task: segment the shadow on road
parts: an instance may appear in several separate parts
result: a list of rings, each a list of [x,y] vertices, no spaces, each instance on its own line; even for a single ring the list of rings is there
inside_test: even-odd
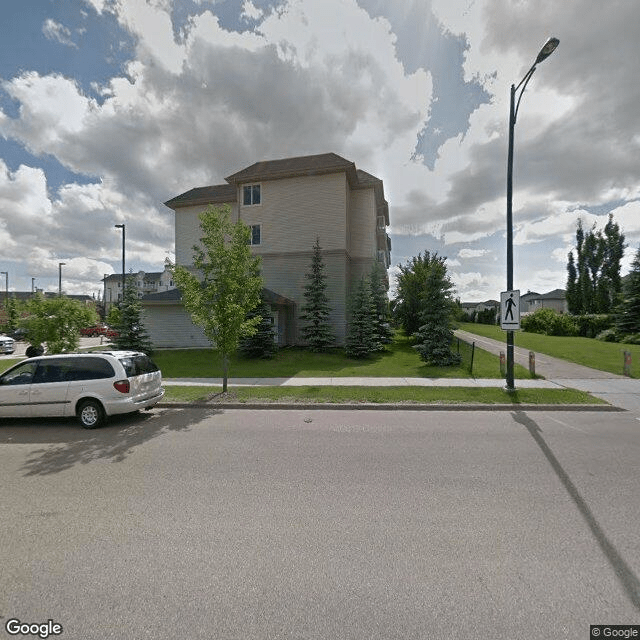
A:
[[[542,431],[536,422],[524,412],[511,413],[515,421],[526,428],[541,450],[587,524],[591,532],[604,554],[621,584],[628,598],[635,608],[640,611],[640,582],[638,578],[608,538],[591,511],[589,507],[543,437]]]
[[[46,475],[60,472],[79,464],[84,464],[101,459],[116,463],[121,462],[137,447],[165,433],[173,431],[187,431],[207,417],[221,413],[218,409],[179,410],[166,408],[156,409],[149,413],[131,414],[112,417],[104,427],[94,430],[87,430],[78,426],[68,418],[41,420],[32,419],[16,420],[0,428],[0,444],[27,444],[42,443],[45,447],[31,451],[22,468],[25,476]]]

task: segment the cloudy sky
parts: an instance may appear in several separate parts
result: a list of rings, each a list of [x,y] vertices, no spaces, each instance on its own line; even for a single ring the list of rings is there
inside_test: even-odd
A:
[[[635,73],[640,54],[640,2],[633,0],[321,0],[30,0],[3,3],[3,36],[0,40],[0,270],[9,272],[9,290],[30,290],[33,277],[38,288],[58,290],[58,263],[63,261],[63,288],[69,293],[98,294],[104,274],[121,271],[121,232],[113,224],[126,223],[127,267],[157,272],[173,254],[173,213],[161,203],[193,187],[221,183],[225,177],[259,160],[335,151],[383,180],[390,211],[394,266],[425,250],[447,256],[450,274],[464,302],[497,298],[506,287],[505,248],[506,170],[509,86],[521,80],[549,35],[561,39],[556,53],[539,65],[523,97],[517,122],[514,180],[514,233],[515,287],[543,292],[565,285],[567,255],[574,241],[577,220],[602,227],[611,211],[627,237],[626,271],[640,243],[640,84]]]

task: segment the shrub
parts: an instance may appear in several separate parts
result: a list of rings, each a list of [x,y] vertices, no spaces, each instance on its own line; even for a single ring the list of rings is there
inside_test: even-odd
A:
[[[621,341],[622,343],[629,344],[640,344],[640,333],[636,333],[632,334],[629,334],[623,337]]]
[[[521,326],[524,331],[552,336],[574,336],[578,334],[578,328],[572,316],[564,314],[560,314],[552,309],[546,308],[542,308],[529,315],[523,317],[521,321]]]
[[[597,340],[608,342],[618,342],[619,337],[615,329],[610,328],[602,331],[595,336]]]
[[[609,314],[586,314],[584,315],[572,316],[578,327],[578,335],[585,337],[592,338],[597,336],[602,332],[613,327],[613,316]]]

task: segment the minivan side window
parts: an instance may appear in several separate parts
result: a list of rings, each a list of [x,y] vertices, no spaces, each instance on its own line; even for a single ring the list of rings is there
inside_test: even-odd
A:
[[[104,379],[115,377],[115,372],[110,362],[103,358],[79,357],[71,359],[73,364],[67,374],[67,380],[76,381]]]
[[[28,362],[16,367],[0,377],[0,384],[7,385],[13,385],[30,384],[37,366],[37,362]]]
[[[68,380],[67,376],[71,363],[68,359],[48,359],[39,361],[37,369],[33,378],[33,383],[35,384],[61,382]]]

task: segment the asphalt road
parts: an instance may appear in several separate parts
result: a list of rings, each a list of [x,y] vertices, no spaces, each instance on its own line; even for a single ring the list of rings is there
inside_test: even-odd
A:
[[[589,624],[640,624],[640,422],[630,413],[540,412],[224,411],[213,409],[157,409],[148,414],[118,418],[101,430],[86,431],[67,421],[0,421],[0,606],[1,638],[8,618],[30,623],[52,621],[63,626],[62,640],[121,639],[396,639],[589,639]]]

